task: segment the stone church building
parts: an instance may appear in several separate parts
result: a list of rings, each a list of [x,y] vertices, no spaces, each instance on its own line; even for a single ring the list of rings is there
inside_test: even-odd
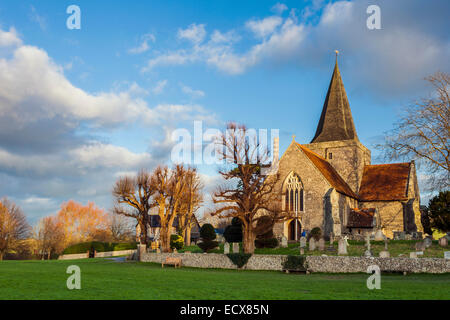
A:
[[[321,115],[314,138],[307,144],[301,144],[295,141],[295,135],[285,153],[279,159],[278,152],[278,140],[275,141],[273,162],[278,166],[279,179],[276,189],[279,194],[282,210],[290,212],[292,216],[297,218],[275,224],[274,233],[277,237],[284,236],[290,240],[299,239],[303,231],[309,232],[315,227],[319,227],[326,238],[332,231],[334,235],[374,233],[379,228],[389,238],[393,238],[393,231],[417,232],[422,230],[419,207],[420,198],[415,166],[415,162],[371,165],[371,151],[359,141],[346,93],[336,61]]]

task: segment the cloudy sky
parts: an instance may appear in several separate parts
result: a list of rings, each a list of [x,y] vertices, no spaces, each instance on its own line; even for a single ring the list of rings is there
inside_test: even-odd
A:
[[[75,1],[81,10],[81,30],[68,30],[66,8],[74,1],[7,1],[0,2],[0,196],[7,196],[21,205],[31,222],[57,211],[62,202],[72,199],[85,203],[90,200],[107,209],[112,206],[111,188],[118,176],[162,163],[169,163],[173,142],[170,137],[174,129],[184,128],[192,132],[195,120],[202,121],[203,128],[222,128],[227,121],[234,120],[253,128],[279,129],[281,153],[287,147],[294,133],[298,142],[308,143],[314,134],[334,64],[334,49],[340,50],[339,63],[360,140],[369,147],[378,142],[385,131],[391,128],[401,107],[430,92],[423,78],[437,71],[450,72],[449,1],[415,1],[411,0],[381,1],[218,1]],[[369,30],[366,25],[367,7],[375,3],[381,8],[381,30]],[[200,170],[209,189],[218,182],[215,165],[199,165]],[[375,164],[377,153],[373,152]]]

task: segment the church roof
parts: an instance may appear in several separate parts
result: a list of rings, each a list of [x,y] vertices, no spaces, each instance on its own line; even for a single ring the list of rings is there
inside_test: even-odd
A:
[[[348,217],[347,227],[354,228],[371,228],[375,226],[375,218],[374,220],[375,213],[375,209],[373,208],[363,208],[359,209],[355,208],[350,210]]]
[[[308,148],[298,143],[295,143],[306,155],[313,163],[327,180],[337,191],[353,198],[357,199],[357,196],[348,185],[344,180],[326,159],[325,159]]]
[[[360,201],[382,201],[407,200],[408,196],[408,186],[411,163],[397,163],[395,164],[365,165],[364,169],[359,194]]]
[[[330,141],[350,140],[351,139],[358,140],[358,139],[347,97],[336,59],[336,62],[320,118],[315,135],[310,143]]]

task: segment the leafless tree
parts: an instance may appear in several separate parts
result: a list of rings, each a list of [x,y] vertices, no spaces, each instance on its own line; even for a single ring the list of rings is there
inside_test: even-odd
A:
[[[182,197],[182,202],[178,220],[179,224],[178,223],[179,232],[184,235],[185,245],[190,246],[191,230],[192,226],[196,223],[195,214],[203,202],[203,198],[202,191],[203,185],[196,169],[194,168],[188,168],[185,174],[184,178],[186,186],[186,190]]]
[[[132,239],[134,230],[133,229],[132,224],[129,217],[123,215],[111,214],[109,216],[109,225],[108,225],[110,233],[111,239],[114,241],[123,241],[127,240]]]
[[[269,150],[261,145],[257,139],[256,133],[252,134],[244,125],[238,125],[230,122],[227,127],[227,131],[217,139],[218,151],[221,158],[229,164],[225,169],[219,171],[222,177],[229,183],[225,186],[221,186],[213,195],[213,202],[219,206],[213,214],[225,218],[238,217],[243,223],[243,247],[245,253],[253,253],[255,248],[256,235],[264,233],[277,221],[285,220],[287,216],[281,210],[279,195],[275,192],[274,188],[279,178],[277,173],[269,175],[262,174],[261,169],[267,164],[269,157]],[[264,223],[257,223],[265,216],[270,218],[263,218]]]
[[[2,260],[5,253],[19,249],[22,244],[30,234],[31,229],[22,210],[17,205],[5,198],[0,201],[0,260]]]
[[[34,237],[37,242],[37,248],[43,260],[46,256],[49,261],[52,253],[60,253],[64,248],[64,231],[63,229],[55,217],[48,216],[41,219],[38,224],[35,228],[34,233]]]
[[[449,97],[450,83],[450,78],[449,74],[439,72],[425,79],[431,84],[433,91],[430,97],[422,99],[405,108],[403,113],[393,129],[387,133],[384,143],[377,145],[377,148],[385,152],[386,158],[390,160],[405,159],[415,159],[424,166],[426,172],[429,176],[429,190],[436,189],[442,190],[448,188],[450,184],[450,160],[449,156],[450,152],[449,138],[450,132],[450,101]]]
[[[151,174],[145,170],[141,170],[136,177],[127,176],[119,178],[113,189],[113,195],[115,199],[116,205],[114,206],[113,213],[136,219],[141,231],[139,238],[141,244],[147,244],[148,238],[149,212],[153,206],[152,197],[155,191],[152,187],[151,182]]]

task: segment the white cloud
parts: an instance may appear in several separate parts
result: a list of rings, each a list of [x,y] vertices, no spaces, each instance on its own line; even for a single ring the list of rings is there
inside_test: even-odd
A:
[[[4,31],[0,28],[0,47],[18,46],[22,45],[22,41],[19,37],[15,29],[16,28],[10,27],[9,31]]]
[[[200,97],[204,97],[205,95],[205,93],[201,90],[195,90],[190,87],[186,85],[181,84],[181,86],[182,92],[190,96],[195,98]]]
[[[198,25],[194,23],[195,24],[191,24],[188,28],[184,29],[179,29],[178,32],[178,38],[182,39],[186,39],[194,43],[195,44],[202,42],[206,35],[205,26],[204,24],[200,24]]]
[[[273,33],[277,27],[281,24],[283,20],[281,17],[277,16],[270,16],[272,17],[268,17],[261,20],[251,20],[246,23],[246,27],[250,29],[257,37],[263,38]]]
[[[31,5],[30,8],[31,12],[30,13],[30,18],[32,21],[37,23],[41,29],[41,30],[45,31],[47,28],[47,23],[45,17],[39,15],[35,7]]]
[[[271,9],[271,11],[277,13],[277,14],[281,14],[285,11],[289,9],[288,8],[285,4],[280,3],[276,3]]]
[[[162,93],[168,82],[168,80],[160,80],[162,81],[158,81],[156,85],[152,90],[153,93],[157,95]]]
[[[145,34],[142,38],[140,45],[134,48],[129,49],[128,52],[131,54],[139,54],[148,51],[150,47],[149,45],[149,41],[155,42],[156,40],[155,36],[152,34]]]

